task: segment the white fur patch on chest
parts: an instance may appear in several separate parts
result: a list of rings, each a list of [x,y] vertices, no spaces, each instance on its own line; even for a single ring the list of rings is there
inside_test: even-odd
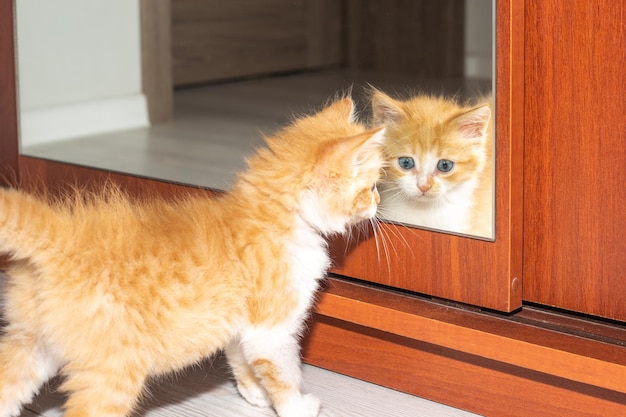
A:
[[[299,315],[305,314],[312,302],[314,294],[318,287],[319,280],[325,277],[327,271],[330,265],[330,259],[328,254],[326,241],[308,225],[300,219],[298,219],[298,224],[290,242],[288,245],[288,250],[291,256],[291,278],[292,284],[300,296],[299,309]]]

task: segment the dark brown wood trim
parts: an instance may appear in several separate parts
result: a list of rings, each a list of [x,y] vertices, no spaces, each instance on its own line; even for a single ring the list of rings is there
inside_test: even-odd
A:
[[[315,315],[309,327],[310,332],[304,343],[303,349],[305,362],[318,366],[482,415],[502,417],[527,417],[531,416],[552,417],[589,417],[626,415],[626,395],[616,392],[473,355],[436,345],[321,315]],[[478,338],[466,342],[477,345],[484,342]],[[448,338],[454,338],[455,334],[447,334]],[[547,362],[553,357],[546,357]]]
[[[0,185],[16,182],[18,150],[18,122],[16,94],[16,68],[14,34],[14,18],[13,1],[3,0],[0,3]]]
[[[325,291],[318,299],[317,314],[403,337],[537,372],[626,394],[626,328],[615,327],[613,332],[615,343],[609,343],[608,338],[601,341],[565,333],[564,326],[556,326],[548,321],[543,328],[537,319],[525,322],[430,302],[423,299],[331,278]]]

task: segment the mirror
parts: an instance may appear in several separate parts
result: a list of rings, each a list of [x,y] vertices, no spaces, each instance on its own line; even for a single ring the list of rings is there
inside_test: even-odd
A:
[[[388,124],[395,134],[386,152],[389,166],[380,185],[382,198],[380,215],[388,221],[489,240],[494,237],[493,103],[487,98],[493,86],[494,0],[452,0],[437,2],[426,0],[274,0],[267,2],[236,0],[228,3],[196,0],[175,1],[156,0],[171,23],[171,83],[173,87],[173,116],[165,122],[150,122],[148,110],[155,102],[145,92],[145,49],[170,43],[149,43],[139,35],[148,18],[144,4],[138,0],[60,0],[52,4],[30,1],[16,2],[18,71],[22,154],[152,178],[218,189],[229,189],[236,174],[245,167],[245,157],[263,142],[262,134],[270,134],[295,116],[316,109],[339,92],[351,91],[363,120]],[[427,95],[449,98],[438,106],[408,99]],[[372,85],[381,92],[372,94]]]

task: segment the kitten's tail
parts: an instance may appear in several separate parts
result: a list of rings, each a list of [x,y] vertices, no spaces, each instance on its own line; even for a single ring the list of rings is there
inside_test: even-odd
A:
[[[32,259],[45,254],[46,250],[52,246],[53,238],[59,222],[58,216],[59,212],[45,202],[33,196],[15,189],[0,188],[0,253],[8,253],[15,259]]]

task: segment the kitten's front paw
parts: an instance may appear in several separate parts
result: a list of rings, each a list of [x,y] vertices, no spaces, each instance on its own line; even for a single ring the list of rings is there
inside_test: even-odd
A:
[[[261,386],[255,385],[245,385],[237,382],[237,387],[238,391],[243,398],[249,403],[255,406],[260,407],[268,407],[272,405],[272,403],[268,396],[267,392]]]
[[[281,417],[318,417],[320,412],[321,405],[319,400],[311,394],[307,394],[305,395],[301,395],[295,396],[277,408],[277,414]]]

